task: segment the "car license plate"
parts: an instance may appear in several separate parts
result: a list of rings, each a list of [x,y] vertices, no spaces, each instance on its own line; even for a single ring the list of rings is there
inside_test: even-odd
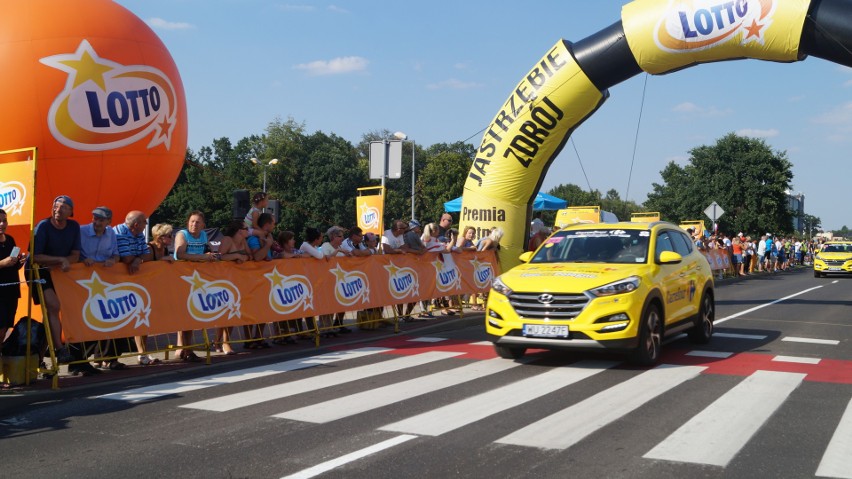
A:
[[[541,337],[564,338],[569,338],[569,327],[564,325],[561,326],[557,325],[537,325],[529,324],[523,326],[523,335],[530,337]]]
[[[830,267],[826,269],[829,271],[839,271],[842,269],[839,267]]]

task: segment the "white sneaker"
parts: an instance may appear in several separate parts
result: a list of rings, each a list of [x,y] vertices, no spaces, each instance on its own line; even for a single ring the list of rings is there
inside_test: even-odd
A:
[[[160,363],[159,359],[150,357],[147,353],[143,355],[139,355],[138,358],[138,364],[145,366]]]

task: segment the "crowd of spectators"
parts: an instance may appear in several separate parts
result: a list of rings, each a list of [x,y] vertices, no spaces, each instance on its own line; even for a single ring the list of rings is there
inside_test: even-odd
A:
[[[147,217],[140,211],[129,211],[123,223],[112,227],[112,211],[104,205],[92,210],[92,222],[82,226],[71,218],[74,214],[73,199],[63,195],[54,199],[51,216],[36,224],[33,263],[27,269],[32,278],[35,270],[43,281],[42,287],[53,345],[57,353],[57,363],[69,363],[69,374],[89,376],[102,373],[99,368],[120,369],[127,368],[117,359],[131,353],[131,338],[126,339],[124,349],[118,340],[80,344],[63,344],[60,316],[61,306],[50,279],[51,269],[68,270],[73,263],[82,262],[87,266],[124,267],[130,275],[137,274],[150,261],[187,261],[200,262],[231,261],[237,264],[293,258],[312,258],[323,260],[332,257],[368,256],[375,254],[405,254],[418,255],[498,249],[503,232],[495,227],[489,235],[474,243],[475,229],[468,227],[461,236],[452,226],[452,216],[444,213],[438,223],[427,223],[424,228],[418,220],[395,220],[382,236],[364,232],[357,226],[348,229],[338,226],[329,227],[324,235],[315,227],[306,228],[301,245],[296,249],[296,234],[286,230],[276,233],[275,217],[264,211],[267,201],[266,193],[257,193],[244,219],[231,222],[214,235],[207,227],[204,214],[196,209],[188,215],[185,227],[178,230],[167,224],[157,224],[151,227],[151,241],[146,240]],[[278,344],[295,343],[294,337],[314,340],[313,334],[332,336],[352,331],[344,324],[344,312],[313,317],[243,327],[242,339],[235,339],[232,328],[216,328],[213,350],[229,355],[236,354],[234,343],[241,342],[246,349],[268,348],[267,338]],[[27,259],[25,255],[11,255],[14,239],[5,234],[6,214],[0,209],[0,279],[8,271],[14,272]],[[181,331],[176,334],[176,357],[184,361],[201,361],[194,351],[193,331]],[[434,318],[432,311],[437,307],[444,314],[455,314],[462,306],[449,297],[420,303],[420,317]],[[146,366],[160,362],[149,353],[147,336],[134,337],[138,365]],[[403,320],[411,320],[418,303],[398,304],[398,316]],[[0,312],[0,333],[12,326],[15,310]],[[108,359],[91,364],[90,356]],[[265,337],[264,330],[268,325],[273,332]],[[3,294],[17,292],[11,288],[2,290]]]
[[[768,233],[758,236],[747,235],[741,232],[731,238],[722,231],[715,234],[703,235],[691,228],[686,231],[692,236],[696,246],[700,251],[723,250],[729,255],[733,270],[732,275],[741,276],[764,272],[775,273],[786,271],[798,265],[808,264],[813,256],[815,250],[819,250],[819,241],[813,240],[802,240],[791,235],[778,236]]]

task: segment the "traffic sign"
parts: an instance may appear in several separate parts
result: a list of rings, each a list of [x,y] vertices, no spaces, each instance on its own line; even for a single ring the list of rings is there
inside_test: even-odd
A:
[[[714,201],[704,210],[705,215],[707,216],[715,223],[718,218],[723,215],[725,211]]]

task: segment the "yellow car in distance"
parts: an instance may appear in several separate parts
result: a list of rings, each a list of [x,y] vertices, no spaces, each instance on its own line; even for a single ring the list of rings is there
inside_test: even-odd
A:
[[[715,310],[714,283],[710,266],[706,259],[694,246],[688,234],[677,226],[667,222],[638,223],[573,224],[555,233],[535,251],[521,254],[522,264],[494,279],[487,301],[485,320],[486,329],[498,355],[508,359],[517,359],[523,356],[528,348],[620,351],[629,353],[632,361],[643,366],[657,363],[664,338],[684,331],[694,343],[706,344],[713,335]]]
[[[830,241],[825,243],[815,257],[813,264],[815,277],[820,277],[832,273],[852,273],[852,241]]]

